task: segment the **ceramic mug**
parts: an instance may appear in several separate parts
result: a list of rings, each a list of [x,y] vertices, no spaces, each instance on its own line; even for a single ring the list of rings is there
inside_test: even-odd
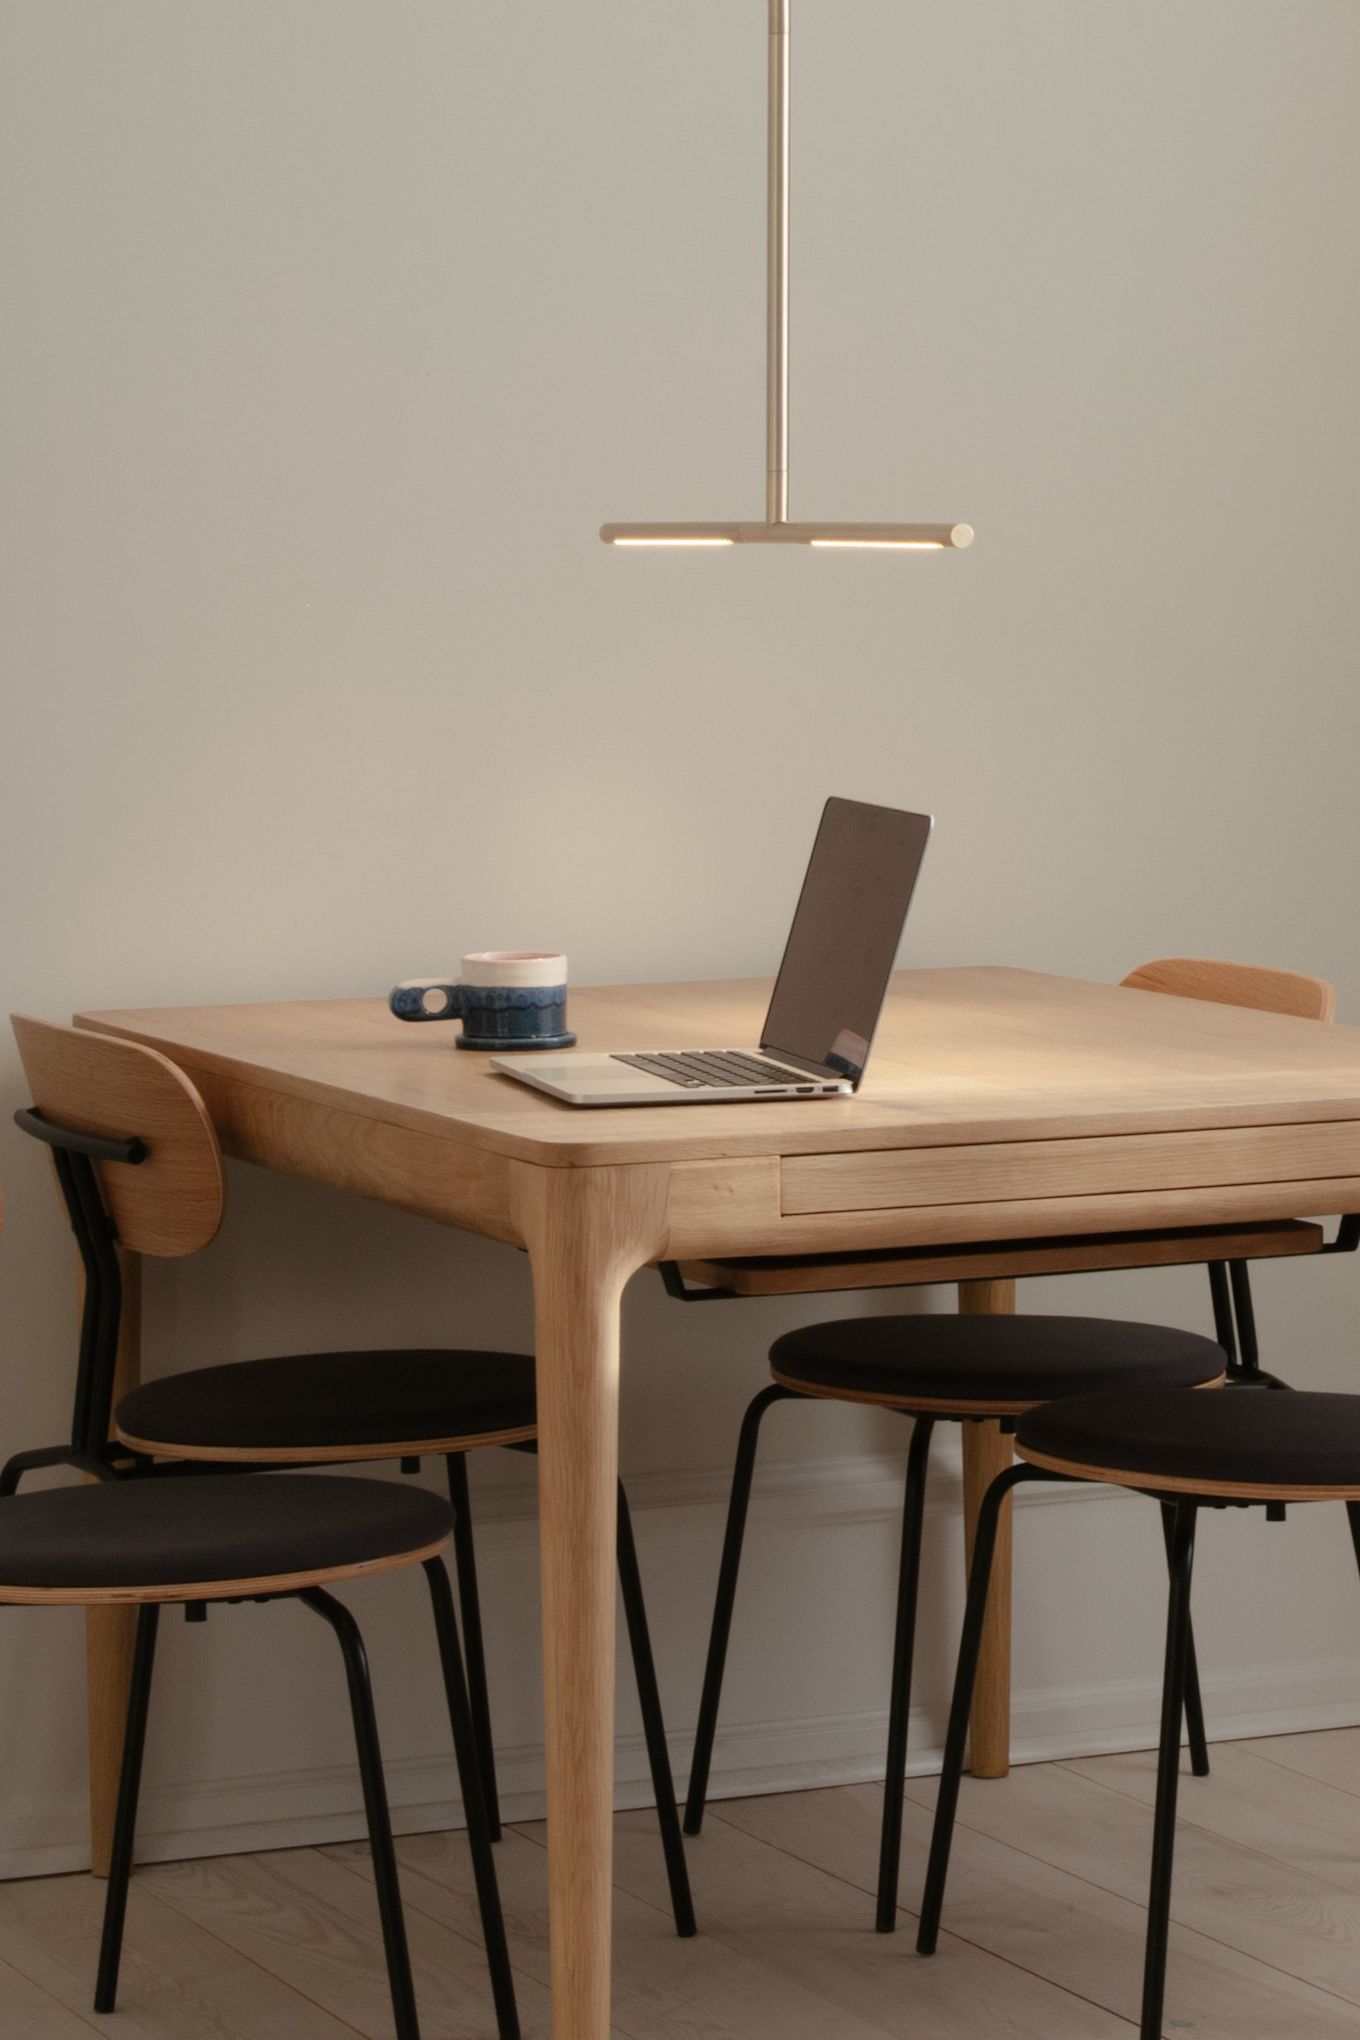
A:
[[[574,1045],[576,1037],[566,1029],[567,958],[562,954],[493,950],[463,956],[460,982],[449,983],[439,979],[407,980],[393,988],[389,996],[390,1009],[400,1020],[424,1022],[462,1018],[464,1028],[455,1045],[474,1050],[522,1050],[567,1048]]]

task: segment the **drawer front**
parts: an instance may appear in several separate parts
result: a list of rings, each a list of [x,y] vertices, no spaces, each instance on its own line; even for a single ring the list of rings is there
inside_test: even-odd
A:
[[[781,1168],[781,1209],[784,1215],[914,1208],[922,1206],[1158,1191],[1360,1176],[1360,1122],[1330,1121],[1305,1124],[931,1148],[876,1150],[857,1154],[785,1156]]]

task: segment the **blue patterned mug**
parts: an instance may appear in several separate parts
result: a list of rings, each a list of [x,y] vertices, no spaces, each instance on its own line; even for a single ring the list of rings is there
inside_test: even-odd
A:
[[[449,983],[439,979],[408,980],[394,987],[389,996],[390,1011],[404,1021],[433,1021],[462,1018],[464,1025],[455,1045],[470,1050],[535,1050],[573,1047],[577,1037],[566,1029],[567,959],[561,954],[526,952],[482,952],[463,956],[461,982]]]

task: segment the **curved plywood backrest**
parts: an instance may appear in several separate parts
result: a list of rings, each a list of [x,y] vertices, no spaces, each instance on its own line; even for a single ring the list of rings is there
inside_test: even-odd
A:
[[[1323,1021],[1332,1020],[1336,1011],[1336,989],[1324,980],[1296,972],[1203,959],[1164,958],[1141,965],[1121,981],[1125,987]]]
[[[220,1147],[200,1096],[186,1077],[166,1058],[145,1046],[16,1014],[11,1018],[34,1107],[64,1129],[116,1138],[139,1137],[149,1152],[141,1164],[94,1163],[105,1205],[126,1248],[154,1256],[175,1257],[196,1252],[214,1238],[223,1217],[225,1189]]]

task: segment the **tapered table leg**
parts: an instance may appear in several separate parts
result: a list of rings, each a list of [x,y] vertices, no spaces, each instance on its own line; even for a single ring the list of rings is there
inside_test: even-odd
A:
[[[969,1768],[976,1777],[1003,1778],[1009,1770],[1011,1650],[1011,1506],[1008,1502],[999,1525],[971,1717]],[[965,1561],[971,1565],[976,1525],[982,1499],[993,1478],[1013,1462],[1012,1444],[994,1420],[963,1424]],[[959,1283],[959,1311],[965,1314],[1011,1314],[1014,1310],[1015,1284],[1011,1279]]]
[[[532,1264],[535,1300],[547,1766],[550,1929],[554,2040],[609,2040],[610,1997],[617,1434],[620,1298],[629,1275],[664,1251],[668,1171],[663,1167],[561,1168],[515,1163],[511,1203]]]
[[[87,1710],[89,1768],[91,1867],[97,1877],[109,1875],[137,1617],[136,1607],[90,1607],[86,1613]],[[141,1317],[141,1255],[120,1251],[123,1300],[114,1394],[115,1402],[140,1381]]]

